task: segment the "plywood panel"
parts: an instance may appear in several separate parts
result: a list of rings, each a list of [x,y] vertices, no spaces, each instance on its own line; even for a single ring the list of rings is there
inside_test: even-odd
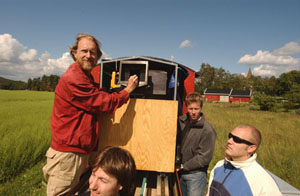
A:
[[[130,99],[128,103],[124,105],[115,112],[115,114],[111,114],[101,115],[100,123],[99,146],[99,151],[106,146],[119,146],[130,151],[134,157],[138,170],[142,170],[164,172],[174,172],[175,149],[176,143],[177,116],[178,106],[177,101],[144,99]]]

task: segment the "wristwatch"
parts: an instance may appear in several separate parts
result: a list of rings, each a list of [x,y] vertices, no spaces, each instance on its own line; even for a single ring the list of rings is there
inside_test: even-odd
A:
[[[183,164],[180,164],[180,169],[183,169]]]

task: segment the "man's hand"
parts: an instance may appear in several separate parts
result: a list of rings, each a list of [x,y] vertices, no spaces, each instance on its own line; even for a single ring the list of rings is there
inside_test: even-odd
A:
[[[179,167],[177,167],[175,168],[176,172],[180,172],[178,171],[183,170]]]
[[[175,167],[175,169],[178,173],[180,170],[183,170],[183,164],[180,164],[180,167],[179,165]]]
[[[138,79],[137,75],[132,75],[128,80],[128,84],[126,88],[123,90],[125,90],[129,93],[130,93],[137,87],[138,83]]]

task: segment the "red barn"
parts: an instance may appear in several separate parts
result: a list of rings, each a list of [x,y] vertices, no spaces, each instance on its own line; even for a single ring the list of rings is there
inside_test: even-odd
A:
[[[231,102],[239,103],[246,102],[246,103],[251,101],[250,100],[252,94],[252,90],[233,90],[230,95],[229,100]]]
[[[205,101],[218,102],[229,102],[229,96],[231,93],[232,89],[205,89],[204,93],[205,99]]]
[[[246,102],[250,102],[251,94],[252,96],[252,91],[250,90],[243,90],[225,89],[205,89],[204,93],[205,99],[206,101],[217,102],[233,102],[237,103]]]

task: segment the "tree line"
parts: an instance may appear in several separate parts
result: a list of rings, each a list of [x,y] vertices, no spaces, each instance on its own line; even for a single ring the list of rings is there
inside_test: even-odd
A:
[[[54,91],[56,86],[58,83],[60,77],[56,75],[52,75],[48,76],[44,75],[42,77],[32,78],[34,79],[30,78],[28,79],[27,83],[22,81],[15,81],[7,79],[0,77],[0,89],[11,90],[25,90],[44,91]]]
[[[252,90],[255,102],[260,106],[262,110],[270,110],[279,101],[283,103],[284,107],[288,108],[292,108],[299,107],[300,103],[300,70],[295,70],[281,74],[277,79],[275,76],[267,77],[255,76],[251,74],[246,76],[239,74],[232,74],[222,68],[213,68],[210,64],[202,63],[200,70],[196,73],[199,75],[196,82],[196,90],[202,94],[203,94],[206,88],[213,89],[225,89],[246,90]]]
[[[42,78],[38,77],[39,78],[32,78],[34,79],[29,78],[27,84],[27,88],[28,90],[43,91],[54,91],[58,82],[60,77],[56,75],[51,75],[49,76],[43,75]]]

